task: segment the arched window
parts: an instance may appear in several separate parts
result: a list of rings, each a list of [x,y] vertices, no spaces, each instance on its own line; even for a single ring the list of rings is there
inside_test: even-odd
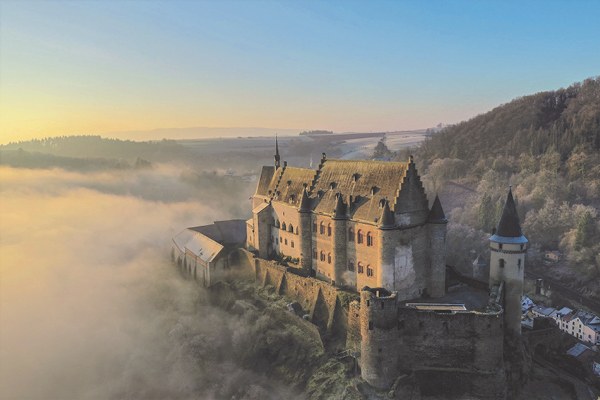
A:
[[[367,276],[369,277],[373,277],[374,275],[374,271],[369,264],[368,266],[367,264]]]
[[[504,259],[500,259],[499,262],[499,266],[500,268],[504,268],[505,266],[505,261]]]
[[[320,234],[325,234],[325,227],[324,222],[321,222],[320,225]]]
[[[364,273],[364,267],[361,262],[358,262],[357,269],[358,269],[358,273],[360,274]]]
[[[373,237],[370,231],[369,233],[368,231],[367,236],[367,246],[373,246]]]
[[[288,231],[293,233],[294,229],[293,230],[293,226],[291,223],[288,227]]]
[[[282,230],[286,231],[286,225],[284,221],[281,226]]]
[[[298,229],[298,225],[295,229],[295,234],[298,235],[299,231]]]
[[[315,220],[313,223],[313,232],[317,232],[317,224]]]
[[[330,236],[332,235],[332,229],[331,224],[328,224],[327,229],[327,235]]]
[[[275,226],[278,228],[280,228],[280,224],[279,220],[276,220],[275,222]]]
[[[362,230],[359,230],[357,234],[357,242],[358,244],[362,244],[364,241],[364,236]]]
[[[320,253],[320,261],[325,261],[325,254],[322,250]]]
[[[354,262],[351,260],[348,261],[348,267],[347,265],[348,271],[352,271],[353,273],[354,269]]]
[[[348,233],[348,241],[350,242],[354,242],[354,235],[355,233],[353,228],[349,228]]]
[[[328,253],[327,257],[327,261],[330,265],[332,261],[331,253]]]

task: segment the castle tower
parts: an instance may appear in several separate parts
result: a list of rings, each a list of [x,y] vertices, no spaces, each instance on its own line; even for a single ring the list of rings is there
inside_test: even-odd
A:
[[[310,275],[312,270],[312,235],[311,228],[312,212],[311,201],[305,186],[304,188],[298,212],[300,221],[299,227],[299,231],[301,255],[301,259],[300,261],[302,269],[307,275]]]
[[[445,295],[446,256],[446,248],[445,243],[446,235],[447,221],[438,196],[437,194],[428,216],[427,222],[428,226],[431,246],[430,257],[430,277],[429,288],[431,297],[441,297]]]
[[[395,231],[396,223],[394,215],[389,206],[389,202],[386,200],[380,217],[378,222],[379,240],[377,241],[378,251],[378,264],[379,270],[377,274],[377,284],[382,287],[394,288],[394,282],[395,247],[394,240],[397,236]]]
[[[506,331],[514,335],[521,335],[521,300],[523,289],[524,271],[528,240],[522,233],[516,208],[511,189],[510,188],[496,232],[489,238],[491,251],[489,284],[490,288],[504,281],[504,322]]]
[[[343,201],[343,196],[338,192],[332,219],[333,235],[334,235],[333,242],[334,269],[333,278],[337,287],[345,283],[344,276],[347,270],[346,234],[347,218],[347,208]]]
[[[278,169],[280,166],[280,157],[278,145],[278,139],[276,134],[276,151],[274,157],[275,164],[275,168]]]
[[[389,389],[398,375],[398,356],[396,352],[398,338],[397,321],[398,305],[396,292],[391,293],[385,289],[364,287],[361,291],[360,310],[359,316],[360,320],[361,340],[361,375],[364,380],[374,387],[381,389]]]

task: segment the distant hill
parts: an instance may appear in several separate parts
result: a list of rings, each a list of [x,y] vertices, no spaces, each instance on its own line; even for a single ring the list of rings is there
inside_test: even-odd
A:
[[[136,142],[128,140],[110,139],[92,135],[80,135],[78,136],[65,136],[31,140],[0,145],[0,149],[6,157],[14,161],[18,159],[24,160],[32,157],[43,163],[47,162],[52,163],[57,161],[69,163],[72,161],[53,159],[47,157],[44,161],[40,161],[43,154],[69,158],[97,158],[120,159],[134,163],[139,157],[152,161],[169,161],[178,157],[190,157],[183,146],[172,140],[165,140],[154,142]],[[25,152],[30,152],[29,156],[22,152],[11,155],[10,150],[21,150]]]
[[[556,150],[565,160],[577,148],[596,151],[600,151],[600,77],[588,79],[564,89],[539,93],[519,98],[467,121],[443,129],[424,143],[420,151],[421,155],[427,159],[442,158],[456,158],[472,162],[484,157],[513,154],[518,155],[524,153],[534,156],[543,154],[550,150]]]

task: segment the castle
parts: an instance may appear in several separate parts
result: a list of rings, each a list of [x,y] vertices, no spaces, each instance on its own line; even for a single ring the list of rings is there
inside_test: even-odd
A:
[[[491,256],[488,283],[472,278],[455,281],[446,275],[445,249],[447,221],[437,195],[431,207],[412,158],[405,162],[330,160],[323,154],[317,169],[289,167],[280,157],[277,144],[274,166],[263,166],[252,202],[252,218],[246,221],[245,247],[252,258],[255,276],[258,281],[275,286],[278,293],[298,300],[309,312],[310,318],[324,333],[343,332],[346,348],[356,354],[362,378],[376,389],[388,389],[410,375],[421,384],[422,394],[442,394],[465,398],[503,399],[507,396],[504,357],[505,337],[519,338],[521,333],[521,307],[527,239],[522,234],[512,192],[509,190],[498,228],[490,239]],[[360,293],[360,301],[354,301],[344,310],[337,297],[340,290]],[[174,257],[190,271],[189,262],[195,256],[179,249]],[[229,257],[222,265],[235,263]]]

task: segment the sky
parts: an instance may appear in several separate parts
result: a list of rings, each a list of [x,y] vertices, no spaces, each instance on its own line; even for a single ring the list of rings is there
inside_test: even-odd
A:
[[[522,95],[564,87],[600,73],[600,23],[600,2],[596,1],[375,1],[371,2],[305,1],[49,1],[41,2],[0,0],[0,143],[43,137],[74,134],[106,134],[112,137],[127,136],[119,131],[144,131],[161,128],[214,127],[255,127],[285,129],[325,129],[337,131],[384,131],[426,128],[438,124],[462,121]]]

